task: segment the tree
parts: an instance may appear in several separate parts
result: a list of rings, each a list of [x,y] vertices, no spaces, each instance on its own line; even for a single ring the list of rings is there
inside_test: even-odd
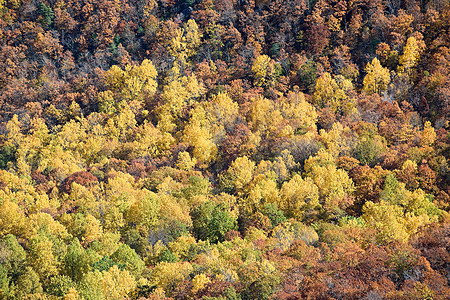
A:
[[[202,106],[199,106],[193,110],[191,118],[184,130],[183,140],[188,143],[194,147],[193,156],[198,162],[208,165],[214,161],[217,154],[217,146],[213,143],[208,120],[206,118],[206,113]]]
[[[150,60],[144,59],[141,64],[136,66],[126,65],[124,70],[114,64],[105,74],[105,81],[106,85],[109,90],[100,95],[100,110],[107,113],[112,113],[119,112],[119,105],[121,101],[131,102],[135,100],[141,108],[146,97],[150,97],[155,94],[157,87],[157,83],[156,79],[157,73],[156,69]]]
[[[387,89],[388,85],[390,82],[390,78],[389,69],[382,67],[378,59],[374,58],[371,63],[367,63],[365,70],[367,74],[364,78],[363,83],[364,86],[363,89],[365,91],[369,94],[377,93],[379,94]]]
[[[5,236],[9,234],[12,234],[16,236],[22,236],[25,234],[26,224],[26,218],[23,213],[18,206],[18,205],[5,199],[0,207],[0,236]]]
[[[157,127],[163,132],[174,132],[180,122],[179,118],[183,117],[183,109],[187,106],[193,104],[195,99],[202,95],[204,90],[202,84],[198,82],[197,77],[193,74],[189,76],[180,76],[180,69],[176,66],[172,68],[171,73],[173,73],[172,78],[168,78],[169,82],[163,88],[162,96],[163,104],[157,108],[158,125]]]
[[[412,234],[416,232],[417,228],[430,222],[427,215],[415,216],[411,214],[405,215],[401,206],[388,204],[384,200],[376,204],[370,201],[368,201],[363,208],[363,217],[368,226],[377,229],[377,241],[380,243],[384,243],[394,241],[399,241],[406,242]]]
[[[423,146],[432,146],[434,143],[436,139],[436,133],[434,129],[429,121],[426,121],[424,125],[424,128],[421,135],[420,145]]]
[[[39,276],[31,267],[26,267],[26,268],[23,273],[24,274],[21,274],[17,280],[17,285],[19,293],[18,294],[19,297],[23,297],[32,294],[39,294],[43,292],[43,290],[42,285],[40,281]]]
[[[403,50],[403,54],[400,56],[399,61],[399,65],[397,69],[398,74],[405,74],[409,76],[411,76],[414,68],[418,62],[420,58],[419,48],[418,43],[415,37],[409,37],[405,46]]]
[[[273,171],[269,171],[262,174],[257,175],[254,179],[249,185],[247,189],[247,196],[243,202],[242,200],[241,208],[251,211],[261,211],[264,205],[270,203],[278,205],[280,203],[279,192],[276,181],[276,176]]]
[[[0,260],[2,265],[5,269],[9,276],[14,280],[24,271],[26,260],[26,252],[18,242],[16,236],[9,234],[1,239],[0,244],[0,253],[2,253]]]
[[[304,94],[296,89],[294,86],[294,91],[290,91],[285,99],[282,100],[280,111],[284,119],[289,120],[290,125],[294,128],[294,132],[300,134],[306,133],[310,131],[315,132],[317,127],[316,128],[317,119],[318,115],[315,107],[306,101]]]
[[[314,98],[315,102],[321,107],[327,107],[331,109],[334,113],[340,112],[341,113],[350,113],[353,107],[352,100],[349,95],[353,87],[351,80],[345,79],[342,75],[338,75],[334,78],[326,71],[322,76],[317,79],[315,87]]]
[[[191,264],[187,262],[167,263],[169,262],[160,262],[153,268],[151,273],[150,282],[158,287],[162,288],[170,295],[171,291],[192,272],[193,268]]]
[[[308,245],[315,244],[318,240],[318,235],[315,230],[311,227],[309,227],[300,222],[291,219],[275,227],[272,231],[272,237],[269,242],[272,247],[279,247],[284,251],[288,249],[296,241],[300,240],[304,242]]]
[[[120,300],[128,297],[136,288],[136,283],[134,277],[126,270],[119,270],[116,264],[107,271],[103,272],[101,281],[102,294],[105,299]]]
[[[130,248],[127,244],[121,244],[117,250],[111,255],[111,258],[116,264],[124,266],[124,269],[131,273],[129,274],[135,278],[139,278],[145,266],[141,258],[136,254],[135,250]]]
[[[41,2],[38,8],[38,12],[41,16],[41,22],[44,27],[49,27],[53,22],[54,17],[54,13],[51,7],[47,6],[44,2]]]
[[[215,204],[212,200],[196,208],[190,213],[193,221],[193,229],[198,238],[204,240],[208,240],[213,243],[223,242],[225,238],[225,235],[228,231],[236,229],[237,219],[230,216],[224,204]]]
[[[176,31],[174,36],[170,42],[168,46],[168,51],[175,60],[175,67],[183,67],[187,63],[187,59],[196,54],[197,48],[200,46],[202,35],[199,31],[199,28],[197,24],[194,19],[189,19],[184,28],[180,28]]]
[[[233,130],[240,116],[239,113],[239,105],[231,99],[229,95],[221,92],[212,98],[211,101],[206,103],[204,107],[209,124],[209,130],[212,136],[212,139],[215,144],[218,144],[223,141],[226,137],[227,132],[229,132]]]
[[[274,64],[268,55],[261,55],[257,57],[252,66],[252,71],[254,76],[255,82],[254,80],[256,86],[265,86],[270,84],[273,79],[275,68]]]
[[[300,175],[296,174],[290,180],[283,183],[280,191],[281,201],[280,208],[284,210],[288,216],[293,217],[298,220],[303,220],[308,218],[319,205],[319,190],[310,177],[303,179]]]
[[[103,290],[103,286],[102,282],[103,276],[101,272],[97,270],[93,270],[95,271],[88,272],[78,284],[78,289],[82,298],[88,299],[99,300],[104,299]],[[106,290],[109,290],[110,286],[114,284],[113,280],[104,283]]]
[[[160,202],[156,194],[147,191],[147,195],[143,195],[143,197],[139,199],[132,203],[126,214],[126,220],[131,226],[147,231],[154,226],[158,224],[158,218],[160,207]]]
[[[69,292],[69,289],[73,287],[74,283],[72,281],[70,277],[62,275],[59,275],[52,277],[48,286],[47,287],[47,292],[52,295],[56,296],[61,297],[65,295]]]
[[[191,157],[189,153],[190,152],[183,151],[178,154],[178,158],[176,166],[180,169],[183,170],[188,171],[192,169],[197,163],[197,159]]]
[[[91,270],[91,259],[81,245],[78,239],[76,237],[68,247],[67,252],[63,259],[63,264],[62,269],[64,274],[68,276],[75,282],[80,282],[83,277],[87,273]]]
[[[353,182],[345,170],[338,169],[335,164],[332,155],[321,148],[315,157],[311,157],[305,161],[304,169],[307,177],[311,178],[315,185],[317,185],[319,192],[319,201],[325,211],[331,218],[341,216],[344,214],[344,210],[353,203],[352,194],[354,190]]]
[[[203,273],[198,275],[197,275],[193,278],[192,282],[193,286],[191,291],[194,295],[198,291],[204,288],[207,284],[211,282],[209,278],[204,274]]]
[[[280,111],[273,102],[266,98],[261,96],[252,99],[250,110],[247,118],[249,123],[252,127],[256,134],[262,137],[273,137],[280,133],[279,131],[283,126],[283,119]]]
[[[59,263],[53,252],[53,247],[54,243],[45,235],[41,232],[40,234],[33,236],[30,242],[29,247],[29,255],[28,260],[30,265],[33,269],[39,276],[42,282],[46,282],[53,276],[58,274]]]
[[[252,180],[253,176],[253,172],[255,167],[255,163],[246,156],[237,158],[232,164],[225,174],[221,176],[220,180],[222,188],[226,190],[236,191],[237,193],[241,193],[247,184]]]

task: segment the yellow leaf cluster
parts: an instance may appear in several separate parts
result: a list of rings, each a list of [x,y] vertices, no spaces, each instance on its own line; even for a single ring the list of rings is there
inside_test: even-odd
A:
[[[126,298],[136,287],[136,283],[134,277],[126,270],[119,270],[116,264],[107,271],[104,271],[101,281],[102,292],[105,299],[120,300]]]
[[[353,107],[355,106],[353,99],[349,97],[350,92],[353,90],[353,86],[350,80],[345,78],[341,75],[337,75],[334,79],[327,71],[322,76],[317,79],[315,89],[313,96],[315,103],[322,107],[326,107],[330,108],[334,112],[347,113],[351,112]]]
[[[420,58],[419,47],[418,43],[415,37],[409,37],[405,46],[403,50],[403,54],[400,56],[399,61],[399,65],[397,69],[397,71],[400,75],[402,74],[411,75],[411,72],[418,62]]]
[[[323,149],[320,149],[317,155],[306,160],[304,168],[307,177],[311,178],[319,190],[319,195],[320,203],[327,213],[333,216],[342,214],[345,208],[352,204],[349,196],[353,193],[354,189],[353,181],[348,175],[345,170],[337,169],[332,155]]]
[[[379,93],[379,94],[387,89],[390,82],[390,74],[387,68],[382,67],[378,59],[374,58],[371,63],[367,63],[365,70],[367,74],[366,75],[363,80],[363,86],[364,84],[363,90],[367,92],[368,94]]]
[[[161,262],[153,268],[151,273],[150,282],[158,287],[163,288],[166,292],[170,292],[174,288],[182,281],[192,272],[193,268],[191,264],[187,262],[179,263],[175,263]]]
[[[254,75],[255,81],[255,85],[258,86],[264,86],[267,82],[269,78],[268,78],[271,72],[271,60],[269,56],[267,55],[261,55],[256,58],[256,59],[252,66],[252,71]]]
[[[108,88],[110,90],[119,97],[116,101],[124,100],[128,102],[133,100],[142,101],[145,94],[151,96],[156,92],[157,87],[157,83],[156,79],[157,73],[156,69],[150,60],[144,59],[140,66],[127,65],[123,71],[117,64],[113,66],[105,73],[105,81]],[[106,103],[104,107],[108,107]]]
[[[316,208],[319,204],[319,192],[318,188],[314,183],[311,178],[307,177],[308,178],[303,179],[300,175],[296,174],[288,181],[283,184],[280,191],[281,200],[280,207],[290,215],[298,220],[302,220],[304,216]]]

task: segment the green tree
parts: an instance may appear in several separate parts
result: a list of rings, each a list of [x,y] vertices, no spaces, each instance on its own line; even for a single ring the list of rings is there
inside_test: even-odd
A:
[[[81,245],[76,237],[69,246],[63,260],[63,268],[64,274],[68,276],[75,282],[80,282],[83,277],[87,273],[91,270],[91,259]]]
[[[53,244],[52,240],[43,233],[39,233],[31,238],[28,251],[29,251],[28,261],[29,263],[39,276],[42,282],[46,282],[53,276],[58,274],[59,263],[53,252]]]
[[[229,230],[236,230],[237,220],[229,215],[226,207],[222,204],[217,204],[213,201],[209,201],[196,208],[190,213],[193,221],[193,231],[199,239],[206,240],[215,243],[224,241],[225,235]]]
[[[13,280],[17,280],[18,277],[24,270],[26,262],[26,253],[22,246],[18,242],[16,236],[9,234],[0,240],[0,253],[2,253],[0,257],[0,262],[3,267],[7,273]]]
[[[66,294],[68,293],[69,289],[73,287],[74,285],[70,277],[63,275],[58,275],[51,278],[49,283],[46,289],[46,292],[50,294],[55,296],[62,297]]]
[[[19,292],[18,294],[19,298],[20,298],[27,295],[34,294],[39,294],[43,292],[43,289],[41,283],[39,279],[39,275],[30,267],[26,267],[25,271],[21,274],[17,280],[17,289]]]
[[[44,27],[48,27],[53,24],[54,14],[53,9],[45,4],[44,2],[39,3],[38,12],[41,16],[41,22]]]
[[[125,270],[129,271],[131,275],[135,277],[135,278],[139,278],[145,265],[141,258],[136,254],[135,250],[130,248],[127,244],[121,244],[117,250],[111,255],[111,259],[117,264],[123,265]]]

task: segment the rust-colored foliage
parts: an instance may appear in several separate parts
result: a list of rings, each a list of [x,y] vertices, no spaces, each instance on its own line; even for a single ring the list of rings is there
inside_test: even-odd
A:
[[[87,171],[81,171],[72,174],[64,180],[61,186],[61,191],[65,192],[66,193],[70,193],[72,183],[76,183],[82,185],[82,186],[86,186],[97,183],[98,181],[97,177],[96,177],[91,173]]]

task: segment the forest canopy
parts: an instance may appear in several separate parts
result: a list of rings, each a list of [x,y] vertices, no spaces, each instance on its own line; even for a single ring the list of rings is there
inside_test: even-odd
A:
[[[142,299],[447,299],[450,291],[450,2],[446,0],[273,0],[32,0],[0,0],[0,299]]]

